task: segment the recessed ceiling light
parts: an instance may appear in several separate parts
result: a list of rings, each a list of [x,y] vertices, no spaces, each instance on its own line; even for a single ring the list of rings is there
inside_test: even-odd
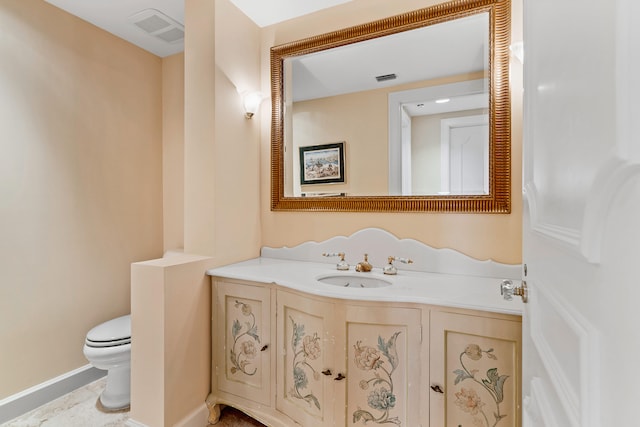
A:
[[[444,99],[439,99],[435,101],[436,103],[440,104],[449,102],[451,100],[448,98],[442,98]]]

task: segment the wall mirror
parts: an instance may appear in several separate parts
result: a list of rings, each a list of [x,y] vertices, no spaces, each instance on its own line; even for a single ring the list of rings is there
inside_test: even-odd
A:
[[[456,0],[450,2],[278,46],[271,48],[272,131],[271,136],[271,210],[391,212],[411,211],[509,213],[511,184],[509,62],[510,0]]]

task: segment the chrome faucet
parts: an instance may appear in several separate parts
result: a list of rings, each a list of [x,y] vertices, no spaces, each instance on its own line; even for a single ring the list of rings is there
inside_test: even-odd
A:
[[[383,268],[383,273],[389,275],[396,275],[397,273],[397,269],[393,264],[394,261],[396,261],[408,264],[413,263],[412,259],[389,256],[388,259],[388,264],[384,267]]]
[[[322,255],[326,257],[336,257],[336,256],[340,257],[340,261],[336,264],[336,269],[342,271],[349,270],[349,265],[345,260],[345,253],[341,252],[337,253],[323,253]]]

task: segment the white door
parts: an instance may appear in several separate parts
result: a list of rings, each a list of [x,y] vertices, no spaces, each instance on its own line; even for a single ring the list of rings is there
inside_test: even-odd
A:
[[[640,426],[640,307],[640,105],[640,3],[636,0],[524,0],[524,182],[523,261],[527,266],[529,303],[525,305],[523,339],[523,426],[592,427]]]
[[[488,116],[484,115],[468,116],[441,120],[441,152],[442,160],[441,191],[445,194],[460,194],[464,195],[481,194],[488,194],[489,186],[489,139]]]

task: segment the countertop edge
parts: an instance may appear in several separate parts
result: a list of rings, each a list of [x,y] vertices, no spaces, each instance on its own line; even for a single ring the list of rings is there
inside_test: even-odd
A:
[[[453,308],[474,310],[509,315],[522,316],[524,307],[520,300],[506,301],[500,297],[499,284],[503,278],[491,278],[440,273],[399,271],[398,276],[384,277],[393,281],[393,293],[389,293],[389,288],[367,289],[366,295],[359,289],[349,289],[320,283],[316,279],[319,275],[342,274],[363,274],[382,277],[381,269],[374,268],[373,273],[339,272],[330,264],[326,264],[304,261],[260,257],[206,270],[206,275],[226,279],[248,281],[300,291],[310,295],[344,300],[401,303],[412,303]],[[433,292],[429,295],[427,287],[432,287]],[[424,285],[425,281],[438,283]]]

